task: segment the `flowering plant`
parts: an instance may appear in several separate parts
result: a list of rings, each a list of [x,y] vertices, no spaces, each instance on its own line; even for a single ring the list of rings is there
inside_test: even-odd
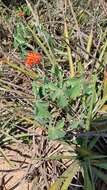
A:
[[[41,58],[41,56],[39,52],[30,51],[29,53],[28,51],[25,62],[26,65],[31,67],[36,64],[40,64]]]
[[[18,12],[17,16],[20,17],[24,17],[25,15],[26,14],[22,11]]]

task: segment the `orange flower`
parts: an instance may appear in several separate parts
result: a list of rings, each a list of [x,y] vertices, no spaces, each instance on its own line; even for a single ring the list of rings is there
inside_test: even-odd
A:
[[[26,65],[31,67],[36,64],[40,64],[41,58],[41,57],[40,53],[36,52],[28,52],[27,56],[26,57],[25,63]]]
[[[25,13],[21,11],[22,12],[20,12],[16,15],[19,17],[24,17],[25,15]]]

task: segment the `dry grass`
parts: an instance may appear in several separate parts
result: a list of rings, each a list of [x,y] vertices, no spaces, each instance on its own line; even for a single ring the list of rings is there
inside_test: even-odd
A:
[[[38,122],[34,120],[33,110],[34,98],[32,91],[32,80],[35,78],[36,74],[35,70],[43,74],[48,67],[48,60],[42,49],[41,51],[45,61],[42,67],[37,66],[37,67],[30,70],[23,64],[23,60],[20,56],[19,50],[13,46],[13,36],[16,25],[16,12],[15,7],[10,8],[3,5],[1,5],[2,10],[0,14],[1,18],[0,25],[0,96],[0,145],[5,155],[0,156],[0,179],[1,190],[13,190],[11,189],[24,190],[42,190],[49,189],[51,183],[55,181],[56,179],[71,163],[66,160],[43,160],[43,158],[55,155],[68,155],[70,151],[75,150],[74,146],[69,145],[56,141],[48,141],[46,130],[40,126]],[[98,80],[99,84],[102,84],[103,71],[104,67],[103,56],[105,54],[107,46],[106,41],[107,30],[106,29],[107,3],[101,0],[95,2],[91,0],[87,4],[85,0],[83,1],[74,0],[71,5],[71,1],[65,1],[65,4],[63,0],[57,1],[38,1],[33,10],[30,3],[26,0],[26,2],[32,13],[27,22],[37,25],[41,24],[43,28],[43,34],[40,30],[42,36],[45,34],[47,39],[51,41],[50,46],[52,50],[49,55],[55,55],[56,60],[64,69],[66,73],[69,67],[66,58],[67,53],[64,51],[66,46],[64,39],[64,23],[65,5],[67,3],[66,7],[67,27],[69,31],[69,42],[72,53],[72,59],[75,69],[75,73],[78,74],[86,73],[86,76],[90,77],[93,73],[97,73],[99,78]],[[92,41],[87,54],[88,39],[92,30]],[[74,115],[78,116],[81,111],[79,107],[79,102],[77,102],[77,106]],[[38,47],[38,44],[33,43],[32,39],[30,45]],[[9,15],[10,19],[8,21],[6,15]],[[7,158],[11,164],[13,165],[8,165]],[[48,45],[43,42],[46,47]],[[49,68],[51,67],[49,63]]]

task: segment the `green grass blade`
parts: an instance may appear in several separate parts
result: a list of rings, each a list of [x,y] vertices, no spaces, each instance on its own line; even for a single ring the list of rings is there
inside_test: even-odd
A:
[[[50,61],[51,64],[54,65],[56,64],[56,60],[51,50],[51,49],[48,50],[41,41],[37,35],[34,31],[35,30],[31,30],[33,29],[28,25],[27,26],[28,30],[30,31],[35,41],[41,48],[44,52]],[[50,52],[50,50],[51,51],[51,55]]]
[[[73,178],[79,170],[79,164],[76,160],[72,165],[72,169],[68,174],[67,179],[66,177],[63,185],[62,184],[61,190],[68,190],[68,188]]]
[[[63,190],[67,190],[69,185],[72,180],[72,179],[75,175],[77,172],[78,171],[79,171],[80,166],[79,162],[75,160],[66,170],[52,185],[49,189],[50,190],[61,190],[59,189]],[[63,186],[62,184],[63,182]]]
[[[104,160],[99,161],[101,162],[96,161],[95,163],[92,163],[93,165],[98,167],[102,169],[105,169],[106,171],[107,167],[107,159],[106,161]]]
[[[19,66],[11,61],[7,59],[5,62],[5,64],[7,64],[14,69],[20,72],[21,72],[27,76],[28,76],[33,79],[36,77],[37,77],[37,75],[34,71],[28,70],[23,66]]]
[[[84,162],[83,164],[84,174],[84,190],[95,190],[94,185],[92,179],[91,171],[89,167],[89,163],[88,162]]]
[[[95,102],[96,92],[95,88],[96,89],[95,87],[96,83],[96,76],[94,76],[93,79],[93,88],[91,100],[89,109],[87,117],[86,126],[86,130],[89,131],[90,129],[90,125],[92,118],[92,113],[94,104]]]
[[[107,39],[104,44],[101,52],[99,58],[100,63],[101,62],[105,52],[107,47]]]
[[[74,77],[75,73],[74,75],[74,68],[72,56],[71,47],[70,49],[69,45],[67,45],[67,51],[69,63],[70,69],[70,74],[71,78]],[[65,36],[65,40],[67,43],[68,44],[69,44],[69,40],[68,31],[66,20],[64,22],[64,30]]]
[[[90,54],[91,49],[92,45],[93,35],[93,30],[91,30],[91,31],[88,38],[87,48],[87,52]],[[89,57],[89,55],[87,55],[87,60]]]
[[[95,173],[97,177],[98,177],[102,180],[107,184],[107,174],[105,174],[100,170],[94,167],[92,167],[93,172]]]

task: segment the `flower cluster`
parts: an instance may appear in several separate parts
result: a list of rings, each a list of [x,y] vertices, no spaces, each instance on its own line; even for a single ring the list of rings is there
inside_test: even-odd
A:
[[[32,52],[28,52],[26,57],[25,64],[30,67],[31,67],[36,64],[40,64],[41,58],[41,56],[39,52],[35,52],[31,51]]]
[[[19,12],[18,12],[17,16],[20,17],[24,17],[25,15],[25,13],[21,11]]]

